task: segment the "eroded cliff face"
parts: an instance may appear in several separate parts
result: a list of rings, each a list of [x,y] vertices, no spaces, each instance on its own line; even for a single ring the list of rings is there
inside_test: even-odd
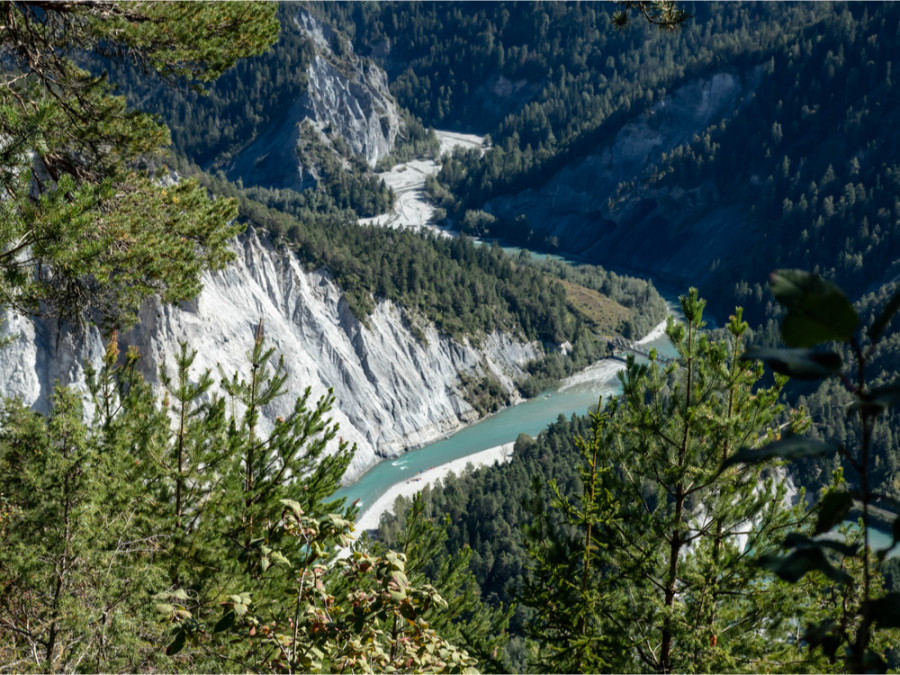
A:
[[[241,178],[244,184],[301,190],[316,184],[321,170],[319,152],[333,153],[338,159],[346,151],[361,157],[371,166],[391,151],[402,127],[399,110],[389,90],[387,76],[381,68],[355,54],[351,44],[325,23],[304,9],[298,9],[294,19],[295,24],[314,45],[316,53],[305,73],[308,83],[307,91],[293,103],[279,124],[273,126],[241,152],[233,161],[227,173],[232,180]]]
[[[148,302],[141,314],[139,326],[119,338],[120,346],[135,345],[142,355],[141,368],[148,380],[159,386],[157,372],[163,363],[174,373],[174,355],[182,341],[199,352],[194,366],[199,371],[210,368],[217,377],[217,364],[229,375],[236,370],[249,377],[246,355],[251,348],[258,321],[263,320],[267,344],[283,355],[289,374],[287,395],[265,411],[268,419],[287,414],[296,396],[308,385],[316,398],[332,387],[335,397],[334,420],[340,424],[340,436],[357,444],[358,450],[345,480],[355,479],[383,457],[391,457],[439,438],[478,418],[472,407],[465,401],[459,383],[460,372],[478,376],[491,373],[512,393],[513,379],[522,375],[521,365],[538,356],[540,347],[498,333],[483,338],[479,347],[449,339],[430,326],[424,328],[425,343],[414,335],[401,309],[389,302],[380,302],[365,326],[354,317],[341,291],[324,271],[306,272],[292,254],[279,252],[251,232],[234,245],[239,259],[224,271],[204,275],[204,290],[196,301],[177,308]],[[105,346],[96,328],[80,336],[58,331],[54,322],[8,315],[4,331],[15,338],[12,344],[0,350],[0,381],[5,382],[4,395],[17,396],[39,410],[46,410],[55,382],[84,388],[84,361],[99,362]]]
[[[648,111],[622,125],[609,142],[600,144],[593,152],[550,177],[541,187],[494,199],[484,209],[511,220],[524,213],[533,228],[548,237],[556,237],[562,250],[573,252],[593,261],[680,278],[687,268],[697,273],[692,278],[701,278],[715,259],[723,260],[742,250],[752,233],[744,214],[728,205],[727,195],[720,195],[710,183],[691,190],[646,188],[646,177],[660,161],[662,156],[724,118],[733,115],[754,92],[762,72],[757,68],[742,76],[731,73],[720,73],[684,84]],[[620,192],[621,184],[631,185]]]

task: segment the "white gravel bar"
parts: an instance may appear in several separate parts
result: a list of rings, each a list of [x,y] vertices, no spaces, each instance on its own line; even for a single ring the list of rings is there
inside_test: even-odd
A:
[[[513,454],[514,443],[510,442],[429,469],[393,486],[357,518],[356,531],[375,530],[383,513],[391,511],[398,496],[411,497],[428,486],[432,486],[439,481],[445,479],[452,471],[456,476],[465,473],[469,464],[474,468],[509,462]]]

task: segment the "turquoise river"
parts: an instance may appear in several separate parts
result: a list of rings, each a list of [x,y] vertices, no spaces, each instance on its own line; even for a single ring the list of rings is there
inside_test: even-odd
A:
[[[517,405],[506,408],[491,416],[448,437],[416,450],[410,451],[395,459],[386,459],[372,468],[356,482],[341,489],[336,496],[347,497],[349,502],[357,499],[362,513],[393,485],[407,480],[419,472],[515,440],[521,432],[534,437],[561,415],[583,414],[598,403],[599,398],[618,395],[621,390],[615,373],[625,365],[619,361],[608,359],[592,366],[574,378]],[[656,348],[661,354],[674,355],[674,351],[664,334],[648,342],[645,346]],[[680,310],[676,292],[661,290],[661,294],[666,298],[670,312],[678,319]],[[519,249],[507,248],[509,253],[517,253]]]
[[[346,498],[351,502],[358,499],[361,513],[394,485],[407,480],[421,471],[477,453],[487,449],[513,441],[522,433],[535,436],[561,415],[585,414],[591,406],[596,406],[600,397],[616,396],[622,391],[616,374],[623,366],[622,362],[607,359],[534,398],[504,409],[495,414],[448,437],[416,450],[409,451],[398,458],[384,460],[372,468],[357,481],[339,490],[336,496]],[[676,292],[657,283],[657,288],[666,299],[671,314],[678,320],[681,316]],[[673,356],[675,352],[664,334],[645,343],[662,354]],[[870,532],[873,548],[884,548],[890,544],[891,536],[884,531]],[[891,556],[900,554],[896,546],[891,552]],[[507,249],[514,254],[519,249]]]

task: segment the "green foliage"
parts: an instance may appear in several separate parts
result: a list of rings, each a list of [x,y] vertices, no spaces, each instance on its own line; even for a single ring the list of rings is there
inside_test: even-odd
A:
[[[896,275],[898,175],[894,64],[899,61],[895,5],[699,4],[689,10],[697,16],[675,33],[662,33],[639,26],[627,33],[610,30],[612,11],[594,4],[541,6],[503,2],[457,6],[438,2],[421,5],[325,6],[322,10],[337,19],[362,51],[389,42],[392,89],[400,101],[429,124],[474,129],[491,134],[491,148],[442,158],[442,173],[429,189],[452,220],[462,226],[468,212],[484,211],[486,202],[502,196],[505,205],[530,188],[538,189],[559,172],[614,140],[622,125],[651,110],[658,118],[671,91],[697,78],[725,72],[744,77],[746,97],[728,117],[717,119],[663,156],[638,180],[620,186],[619,196],[666,195],[647,218],[690,224],[726,203],[747,216],[746,253],[730,261],[703,260],[713,271],[703,289],[717,313],[726,314],[736,301],[744,305],[752,324],[771,316],[775,306],[758,283],[773,266],[809,268],[837,281],[854,296]],[[567,234],[551,219],[536,223],[511,217],[490,224],[491,236],[552,251],[551,231],[561,249],[611,263],[619,251],[610,230],[629,226],[629,213],[609,208],[590,213]],[[679,194],[696,194],[701,201],[688,207]],[[690,269],[672,271],[690,277]]]
[[[282,356],[273,367],[270,362],[275,349],[264,347],[263,325],[260,321],[252,351],[248,355],[249,379],[245,380],[236,372],[229,378],[222,372],[222,386],[234,406],[245,411],[239,419],[232,418],[228,431],[228,445],[237,468],[242,472],[242,503],[237,538],[243,540],[244,554],[248,553],[252,543],[266,536],[266,524],[272,522],[274,505],[289,497],[298,500],[305,513],[317,518],[340,506],[325,501],[339,486],[339,481],[350,461],[352,451],[346,442],[340,441],[337,449],[327,453],[328,444],[336,437],[337,427],[325,416],[335,401],[331,392],[310,406],[311,392],[309,388],[297,399],[290,414],[284,418],[276,418],[273,429],[265,436],[260,433],[260,415],[263,408],[285,393],[284,384],[287,377]],[[297,497],[295,483],[297,477],[304,477],[302,497]]]
[[[632,645],[621,667],[665,672],[749,669],[792,648],[777,636],[776,627],[787,618],[772,612],[773,607],[787,605],[782,588],[765,581],[748,552],[774,550],[779,532],[795,518],[784,504],[784,486],[756,465],[720,470],[721,464],[739,444],[762,446],[776,437],[782,406],[777,402],[784,379],[768,390],[755,386],[763,371],[741,364],[746,326],[739,309],[728,323],[726,341],[714,342],[701,332],[704,303],[693,288],[681,301],[685,324],[670,324],[667,331],[679,358],[665,369],[652,359],[648,366],[630,362],[621,377],[624,391],[613,442],[618,449],[606,459],[627,458],[608,487],[622,506],[608,538],[613,576],[624,591],[608,611],[613,633]]]
[[[782,324],[783,339],[789,344],[814,347],[837,340],[844,342],[849,363],[843,369],[839,359],[833,372],[822,372],[816,377],[839,377],[852,402],[847,409],[859,425],[858,443],[829,447],[818,441],[807,438],[792,439],[792,445],[778,453],[788,460],[834,451],[851,466],[857,478],[853,490],[839,484],[823,494],[818,503],[817,535],[832,533],[855,505],[861,506],[861,541],[839,546],[829,539],[790,535],[783,544],[790,551],[785,557],[765,556],[762,564],[793,584],[811,572],[818,571],[828,577],[845,597],[843,613],[838,618],[808,626],[807,639],[812,648],[820,647],[832,661],[836,659],[838,649],[844,645],[844,666],[851,672],[883,671],[888,667],[886,647],[897,637],[889,631],[898,626],[895,616],[896,594],[886,594],[878,582],[886,551],[872,551],[870,547],[873,507],[886,509],[894,523],[900,522],[896,501],[873,489],[872,474],[878,450],[873,434],[878,417],[897,402],[895,386],[873,387],[868,380],[867,368],[878,343],[898,307],[892,297],[871,323],[867,334],[859,330],[857,313],[837,286],[815,275],[797,270],[780,270],[773,273],[771,282],[773,293],[786,310]],[[777,367],[781,350],[760,350],[756,355]],[[744,451],[735,458],[742,462],[753,461]],[[795,350],[813,358],[818,352]],[[855,565],[855,573],[845,571],[844,565]]]
[[[207,650],[232,645],[235,661],[267,672],[387,672],[399,670],[451,673],[474,672],[474,659],[442,638],[424,617],[430,609],[447,609],[447,603],[433,586],[412,584],[407,576],[405,555],[388,551],[381,556],[355,551],[347,558],[334,559],[335,549],[350,545],[351,522],[331,513],[320,519],[312,518],[294,500],[282,500],[284,507],[280,523],[259,548],[271,563],[261,566],[262,574],[274,570],[254,583],[254,591],[231,594],[222,604],[222,615],[209,634],[201,635]],[[174,654],[181,650],[187,637],[198,638],[193,616],[174,614],[174,640],[167,649]],[[261,592],[260,586],[281,582],[286,600]]]
[[[433,2],[407,14],[387,4],[371,15],[356,11],[350,18],[358,42],[375,45],[386,38],[407,60],[398,61],[392,90],[400,101],[428,122],[489,132],[493,145],[486,153],[460,153],[444,160],[439,182],[448,190],[444,208],[460,222],[466,211],[478,209],[489,199],[539,186],[558,171],[596,150],[598,144],[611,140],[628,117],[646,110],[686,79],[730,61],[740,70],[759,53],[787,40],[794,30],[824,14],[778,10],[749,13],[746,6],[697,7],[697,18],[675,33],[654,32],[643,22],[635,31],[611,31],[616,20],[607,7],[570,5],[547,8],[518,3],[500,3],[462,8]],[[497,223],[493,234],[519,243],[544,241],[543,227],[510,221]],[[563,247],[579,253],[589,246],[574,236]],[[667,5],[663,12],[680,11],[671,3],[625,3],[630,6]],[[504,81],[513,84],[509,94],[501,86]],[[435,35],[461,36],[437,41]]]
[[[197,176],[215,193],[239,199],[241,216],[282,240],[309,269],[327,268],[345,293],[353,313],[364,321],[374,309],[376,297],[393,300],[406,309],[412,323],[423,317],[444,332],[458,338],[479,338],[498,329],[556,345],[568,340],[581,346],[575,353],[579,360],[569,368],[587,364],[595,352],[588,332],[567,304],[565,289],[552,278],[558,269],[546,270],[526,256],[512,259],[495,246],[478,246],[465,238],[449,238],[378,227],[359,227],[352,215],[316,210],[317,192],[296,193],[284,190],[241,189],[222,180],[205,175]],[[641,327],[654,325],[664,317],[664,302],[650,284],[585,265],[585,271],[572,279],[623,299],[633,311],[632,325]]]
[[[202,91],[192,88],[161,88],[140,69],[126,63],[107,61],[102,64],[110,70],[110,77],[128,98],[130,104],[139,105],[155,115],[160,115],[172,131],[172,142],[177,153],[213,170],[225,168],[237,151],[269,125],[274,124],[295,99],[304,92],[306,84],[306,69],[315,54],[312,42],[304,36],[294,20],[294,11],[289,4],[248,5],[251,10],[265,15],[269,32],[264,49],[255,50]],[[184,3],[182,12],[192,4]],[[238,14],[241,10],[234,8],[232,14]]]
[[[166,187],[147,169],[168,142],[168,130],[147,114],[126,110],[124,99],[114,96],[105,76],[94,76],[78,67],[74,59],[93,53],[130,61],[169,80],[205,82],[215,78],[239,58],[263,50],[278,29],[269,6],[236,3],[221,7],[186,3],[74,3],[3,5],[0,50],[5,66],[4,86],[0,90],[0,134],[5,138],[0,181],[4,195],[0,207],[0,301],[21,311],[34,311],[45,304],[63,319],[89,319],[112,325],[132,323],[142,299],[157,293],[168,303],[196,296],[202,269],[221,267],[230,255],[224,243],[235,231],[226,224],[235,214],[233,203],[211,201],[195,182]]]
[[[574,504],[552,478],[549,485],[553,498],[548,507],[562,515],[562,526],[553,520],[543,504],[540,485],[535,485],[534,522],[525,528],[529,554],[533,561],[528,581],[523,591],[523,603],[535,612],[526,632],[536,643],[532,666],[538,672],[599,672],[610,667],[614,648],[622,649],[624,645],[606,632],[605,615],[613,588],[605,577],[607,541],[603,537],[617,516],[619,508],[602,477],[611,468],[601,465],[603,448],[611,442],[607,429],[608,420],[616,414],[615,403],[602,413],[602,399],[596,411],[590,413],[592,435],[589,441],[579,436],[574,439],[581,460],[578,467],[581,489]]]
[[[509,405],[511,401],[508,394],[497,379],[489,375],[479,376],[462,373],[460,377],[460,383],[466,399],[480,415],[487,415]]]
[[[161,639],[161,630],[147,619],[146,598],[166,579],[164,569],[147,563],[165,540],[164,533],[145,529],[148,500],[143,492],[141,460],[133,454],[136,436],[142,436],[153,424],[131,418],[118,434],[99,422],[101,414],[96,408],[91,423],[85,425],[81,403],[75,393],[58,387],[51,400],[51,412],[46,418],[13,401],[5,403],[3,413],[3,431],[0,440],[0,493],[9,510],[0,548],[0,650],[5,664],[15,671],[68,672],[78,667],[92,671],[139,670],[148,654],[150,643]],[[147,392],[140,382],[132,380],[128,397],[132,400],[142,399]]]
[[[774,306],[762,285],[746,281],[763,278],[774,267],[807,269],[836,282],[853,298],[869,290],[869,285],[893,278],[897,233],[897,166],[893,99],[896,95],[892,65],[898,58],[896,7],[887,5],[847,6],[810,12],[805,20],[790,20],[768,40],[753,62],[762,65],[762,77],[752,99],[730,118],[714,124],[669,154],[650,178],[650,189],[676,186],[687,191],[709,184],[749,215],[748,223],[766,236],[754,236],[754,249],[735,264],[723,265],[709,282],[708,290],[717,312],[733,303],[731,288],[754,320],[773,315]],[[793,89],[800,93],[794,98],[784,94]]]
[[[789,347],[809,347],[822,342],[848,339],[856,330],[858,323],[856,311],[837,286],[818,277],[798,270],[781,270],[772,274],[770,286],[775,299],[788,310],[782,321],[782,338]]]
[[[421,497],[424,516],[433,522],[441,524],[446,535],[439,555],[423,566],[423,571],[434,584],[440,583],[440,568],[436,561],[454,556],[461,551],[470,559],[468,568],[473,575],[486,605],[495,609],[513,607],[525,584],[530,560],[521,527],[532,521],[533,515],[525,506],[535,498],[531,488],[533,481],[541,486],[543,503],[549,503],[554,499],[547,483],[554,478],[563,493],[570,494],[578,488],[579,454],[572,442],[574,436],[590,436],[591,431],[588,419],[574,417],[570,420],[562,417],[534,439],[520,434],[511,462],[492,467],[479,469],[444,481],[442,489],[425,489]],[[523,644],[526,630],[534,615],[534,611],[518,603],[510,619],[510,642],[506,648],[505,657],[513,671],[521,672],[528,667],[528,655]],[[408,504],[400,501],[392,514],[385,514],[379,527],[378,538],[385,546],[401,549],[408,509]]]
[[[471,568],[489,604],[521,599],[511,619],[507,656],[517,670],[705,671],[818,670],[827,664],[802,651],[792,626],[838,617],[850,596],[832,596],[819,578],[805,578],[797,587],[772,578],[754,562],[758,554],[774,555],[791,527],[814,528],[800,507],[790,508],[780,475],[762,464],[722,464],[745,444],[765,458],[787,453],[786,440],[767,449],[785,430],[802,431],[803,417],[786,416],[778,400],[785,378],[769,389],[759,387],[762,370],[743,361],[747,325],[738,311],[728,324],[724,341],[713,340],[702,331],[703,303],[693,291],[681,300],[686,322],[667,329],[680,358],[670,366],[630,363],[623,376],[624,398],[588,418],[561,419],[534,440],[520,436],[511,463],[474,472],[425,493],[425,513],[433,518],[447,516],[445,552],[471,546]],[[378,530],[386,545],[396,545],[398,521],[389,515]],[[819,520],[840,517],[837,507]]]
[[[388,155],[380,159],[375,168],[379,171],[386,171],[398,164],[421,158],[439,159],[440,151],[440,144],[433,128],[425,126],[405,109],[400,109],[403,126],[394,147]]]
[[[220,396],[209,372],[191,372],[196,354],[183,345],[175,360],[176,373],[160,372],[164,395],[159,401],[137,372],[138,353],[121,353],[114,333],[101,364],[87,369],[91,405],[85,414],[74,392],[58,387],[47,418],[15,402],[5,403],[0,441],[0,498],[4,507],[0,530],[0,657],[15,671],[218,671],[235,669],[305,671],[425,669],[436,672],[470,672],[475,660],[442,637],[437,609],[447,604],[435,587],[407,579],[405,555],[383,550],[375,556],[358,547],[350,553],[353,509],[330,500],[353,452],[344,442],[334,442],[336,428],[327,417],[333,398],[329,395],[311,405],[309,389],[297,399],[291,414],[264,425],[260,409],[284,393],[284,367],[264,345],[261,325],[249,357],[248,375],[223,377]],[[448,579],[461,579],[458,562]],[[442,592],[457,597],[453,581]]]
[[[479,667],[488,672],[510,672],[503,656],[503,649],[508,639],[507,629],[512,608],[490,607],[483,603],[479,587],[469,567],[473,552],[468,546],[448,554],[446,548],[448,522],[446,517],[441,521],[426,517],[426,502],[421,492],[408,501],[404,499],[398,500],[398,532],[393,544],[407,559],[407,572],[410,582],[418,585],[432,584],[446,601],[446,606],[434,607],[423,616],[429,624],[454,644],[462,646],[479,661]],[[384,544],[375,544],[375,552],[383,554]]]

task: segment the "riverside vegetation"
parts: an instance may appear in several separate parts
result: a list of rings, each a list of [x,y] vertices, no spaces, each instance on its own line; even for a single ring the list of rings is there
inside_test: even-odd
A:
[[[328,266],[363,318],[377,296],[391,298],[452,334],[473,337],[500,328],[555,344],[570,340],[575,356],[536,366],[534,377],[554,377],[598,355],[594,331],[644,331],[659,300],[651,286],[587,267],[570,272],[467,243],[349,225],[347,209],[368,200],[328,188],[343,165],[312,195],[241,187],[201,172],[171,186],[155,176],[167,129],[114,96],[107,81],[76,66],[89,56],[128,61],[169,81],[202,86],[241,58],[263,52],[276,36],[275,7],[260,4],[8,3],[0,32],[6,86],[0,89],[3,305],[25,311],[53,311],[64,321],[95,321],[109,331],[105,356],[88,369],[88,400],[60,386],[46,415],[5,400],[0,436],[0,667],[9,671],[498,671],[865,671],[897,668],[900,595],[897,566],[867,546],[876,506],[899,536],[892,409],[898,400],[890,325],[900,307],[900,295],[885,285],[853,305],[835,285],[814,274],[782,269],[771,277],[785,348],[748,347],[752,334],[739,309],[714,336],[703,330],[704,303],[693,289],[681,299],[686,323],[667,327],[679,357],[671,365],[627,363],[622,398],[584,418],[562,419],[536,439],[519,438],[514,462],[431,490],[382,526],[381,541],[349,543],[355,508],[331,499],[352,452],[328,418],[332,397],[299,396],[290,414],[265,424],[261,409],[284,392],[285,367],[257,328],[243,373],[195,372],[190,346],[181,346],[174,371],[161,370],[159,397],[138,373],[139,354],[120,348],[115,327],[129,325],[143,299],[155,294],[172,303],[197,295],[200,271],[226,264],[235,215],[265,227],[312,266]],[[622,20],[587,7],[398,5],[325,6],[344,25],[407,33],[406,60],[437,34],[424,29],[438,14],[485,35],[538,35],[536,50],[519,43],[483,52],[526,82],[550,82],[561,57],[589,82],[602,41],[639,78],[654,70],[639,58],[648,35],[604,31]],[[739,55],[752,18],[745,6],[722,9],[716,31],[696,20],[670,44],[697,48],[695,68],[710,62],[717,39]],[[822,9],[766,9],[751,43],[791,52],[795,28],[815,32],[831,21]],[[415,70],[394,82],[440,95],[430,114],[467,116],[465,84],[447,71],[447,88],[415,83]],[[884,27],[892,9],[838,10],[836,40],[854,41]],[[806,462],[798,474],[826,487],[811,505],[789,506],[780,477],[784,461]],[[209,99],[232,125],[205,162],[261,128],[260,114],[237,124],[230,97]],[[280,63],[274,51],[231,71],[239,91],[250,78],[277,93],[255,67]],[[188,169],[205,142],[199,132],[180,141]],[[480,207],[478,191],[458,183],[452,198]],[[378,191],[359,165],[345,185]],[[827,538],[857,508],[862,526]],[[664,11],[671,3],[625,3],[625,11]],[[620,303],[584,310],[590,290]],[[203,126],[220,128],[198,100],[191,109]],[[603,127],[606,113],[588,119],[581,143]],[[611,95],[633,100],[627,80],[618,76]],[[775,341],[774,310],[756,342]],[[823,386],[790,391],[785,375]],[[785,396],[804,395],[808,410],[784,405]],[[868,84],[882,86],[881,54]],[[675,65],[659,77],[683,77]],[[439,60],[419,65],[441,72]]]

